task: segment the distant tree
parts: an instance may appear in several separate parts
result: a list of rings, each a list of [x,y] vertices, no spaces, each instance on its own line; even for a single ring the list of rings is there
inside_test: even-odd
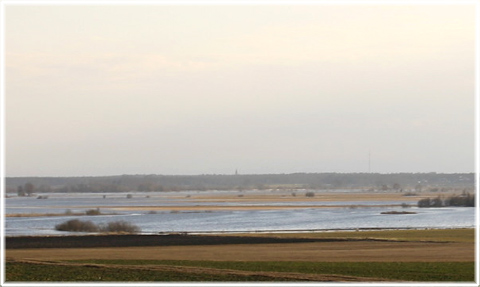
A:
[[[448,197],[445,201],[445,206],[457,206],[470,207],[474,207],[475,205],[475,199],[474,195],[470,195],[469,193],[466,193],[459,196],[454,196]]]
[[[419,200],[417,204],[418,206],[418,207],[422,208],[426,207],[430,207],[430,205],[431,199],[429,198],[425,198],[420,200]]]
[[[50,192],[52,191],[52,187],[49,185],[41,184],[43,185],[39,185],[41,186],[35,188],[36,191],[39,192],[45,193]]]
[[[434,207],[443,207],[444,205],[442,199],[439,197],[434,198],[431,202],[431,206]]]
[[[23,186],[18,186],[17,191],[17,195],[21,197],[25,196],[25,192],[23,188]]]
[[[31,196],[32,195],[34,190],[34,186],[31,182],[25,184],[24,190],[27,196]]]
[[[257,184],[256,187],[258,190],[265,190],[267,187],[263,184]]]
[[[467,194],[466,201],[466,206],[469,207],[475,207],[475,195]]]

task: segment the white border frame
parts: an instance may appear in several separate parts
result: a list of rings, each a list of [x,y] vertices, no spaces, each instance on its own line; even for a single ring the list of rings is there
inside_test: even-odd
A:
[[[1,211],[0,234],[1,238],[0,247],[0,286],[7,286],[295,286],[353,286],[353,284],[357,286],[476,286],[480,285],[479,258],[479,249],[480,232],[479,228],[480,215],[479,211],[480,201],[480,175],[480,134],[480,89],[479,85],[480,71],[480,0],[407,0],[403,1],[393,0],[356,0],[300,0],[296,1],[292,0],[196,0],[141,0],[137,1],[131,0],[62,0],[40,0],[36,1],[28,0],[0,0],[0,136],[0,157],[1,161],[0,170],[1,179],[0,184],[0,203]],[[5,100],[5,13],[6,6],[13,6],[16,5],[33,5],[37,6],[50,5],[79,5],[83,6],[92,5],[209,5],[360,5],[436,5],[474,5],[476,24],[475,34],[476,38],[475,43],[475,139],[476,217],[475,241],[475,283],[395,283],[391,284],[381,283],[304,283],[299,284],[287,283],[223,283],[219,282],[205,283],[143,283],[139,282],[129,283],[5,283],[5,238],[4,234],[5,204],[4,196],[5,188],[5,119],[6,115]]]

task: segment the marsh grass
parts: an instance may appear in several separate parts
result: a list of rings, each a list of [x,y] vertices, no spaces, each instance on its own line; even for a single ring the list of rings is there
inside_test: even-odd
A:
[[[117,215],[117,213],[105,213],[101,212],[99,208],[95,208],[97,209],[89,209],[84,212],[74,212],[70,209],[65,210],[65,212],[61,213],[15,213],[5,214],[6,217],[45,217],[64,216],[66,215],[71,216],[80,216],[87,215],[91,216],[98,215]]]

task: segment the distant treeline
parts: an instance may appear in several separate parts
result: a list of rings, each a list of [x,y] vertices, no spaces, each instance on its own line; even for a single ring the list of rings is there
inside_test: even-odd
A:
[[[374,190],[392,190],[400,192],[413,190],[417,192],[426,191],[439,191],[449,188],[473,188],[475,179],[474,173],[443,174],[439,173],[399,173],[391,174],[369,173],[295,173],[291,174],[225,175],[129,175],[90,177],[7,177],[5,180],[7,192],[16,192],[26,194],[46,192],[114,192],[147,191],[218,190],[274,189],[345,189],[358,188]]]

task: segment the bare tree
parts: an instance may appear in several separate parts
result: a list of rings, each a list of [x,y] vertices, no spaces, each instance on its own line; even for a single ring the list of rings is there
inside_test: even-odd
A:
[[[27,196],[31,196],[34,190],[34,186],[33,184],[29,182],[30,183],[26,183],[24,189],[25,192]]]

